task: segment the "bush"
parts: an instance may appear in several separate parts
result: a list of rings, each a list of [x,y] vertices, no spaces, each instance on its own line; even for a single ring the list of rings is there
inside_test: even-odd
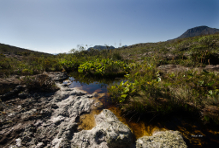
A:
[[[30,77],[28,76],[27,76],[22,79],[22,83],[26,85],[29,90],[39,91],[43,91],[47,92],[49,91],[53,91],[57,90],[57,88],[54,81],[47,75],[45,74],[38,74],[40,75]]]
[[[78,72],[81,73],[87,73],[87,72],[91,74],[100,75],[119,75],[123,74],[128,73],[130,69],[129,66],[129,65],[122,61],[114,61],[110,59],[105,59],[99,60],[101,59],[96,59],[96,61],[89,61],[82,64],[78,67]]]

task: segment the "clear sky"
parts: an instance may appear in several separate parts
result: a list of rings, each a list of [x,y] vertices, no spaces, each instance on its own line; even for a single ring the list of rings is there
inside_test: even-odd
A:
[[[0,43],[7,44],[38,51],[53,53],[68,52],[73,48],[77,48],[77,45],[81,45],[90,47],[96,45],[110,45],[117,47],[121,45],[128,45],[140,43],[164,41],[178,37],[188,29],[198,26],[205,25],[214,28],[219,28],[219,0],[0,0]]]

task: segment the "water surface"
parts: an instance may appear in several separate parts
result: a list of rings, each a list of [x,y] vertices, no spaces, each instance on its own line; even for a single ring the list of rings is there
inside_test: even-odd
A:
[[[90,130],[95,126],[95,121],[94,116],[100,113],[104,109],[108,109],[112,111],[118,118],[122,122],[128,126],[134,134],[136,139],[137,139],[143,136],[151,136],[154,131],[174,130],[180,131],[184,139],[189,147],[219,147],[219,128],[212,126],[207,126],[203,125],[201,121],[198,118],[186,116],[169,117],[157,117],[135,115],[135,114],[130,116],[122,113],[120,108],[115,104],[111,100],[107,91],[107,86],[113,83],[119,83],[126,80],[124,78],[108,79],[89,78],[83,77],[73,74],[73,76],[69,78],[72,84],[68,87],[77,88],[95,96],[93,98],[97,104],[89,114],[85,114],[80,117],[79,125],[79,129]]]

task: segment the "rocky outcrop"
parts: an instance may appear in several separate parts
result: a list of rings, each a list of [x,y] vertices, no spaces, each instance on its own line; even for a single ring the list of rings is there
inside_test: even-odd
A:
[[[39,92],[27,93],[24,91],[20,92],[17,96],[13,96],[8,100],[2,101],[0,105],[0,136],[1,134],[0,143],[0,147],[5,148],[15,148],[19,147],[38,148],[77,148],[132,148],[136,147],[132,132],[128,127],[118,120],[118,119],[111,111],[104,109],[100,114],[95,116],[96,125],[90,130],[84,130],[80,131],[78,124],[80,116],[84,113],[89,113],[93,107],[96,108],[94,102],[93,96],[77,89],[65,87],[70,83],[56,83],[59,90],[55,92]],[[177,132],[161,134],[156,133],[151,137],[143,137],[137,140],[137,147],[146,146],[149,144],[154,145],[166,145],[159,141],[167,141],[166,144],[171,144],[176,145],[179,143],[184,145],[184,142]],[[24,88],[18,88],[16,89],[26,89]],[[151,142],[147,142],[149,138]]]
[[[12,99],[2,103],[14,105],[9,108],[9,107],[5,105],[1,107],[5,115],[1,114],[0,122],[1,121],[0,135],[2,135],[2,139],[0,141],[0,147],[9,147],[9,143],[11,146],[36,147],[55,147],[58,145],[63,145],[67,146],[70,142],[75,132],[77,132],[77,118],[83,113],[90,112],[91,106],[93,103],[92,95],[88,95],[84,92],[71,88],[64,87],[62,84],[55,84],[61,89],[54,93],[31,94],[25,99]]]
[[[187,148],[187,146],[180,133],[181,132],[175,131],[171,131],[171,130],[169,131],[162,131],[156,132],[151,136],[145,136],[138,139],[136,143],[136,148],[165,148],[169,147],[178,148]]]
[[[65,148],[85,147],[89,148],[94,147],[104,147],[108,148],[115,147],[134,147],[133,135],[128,127],[119,121],[117,117],[109,110],[103,110],[100,114],[95,117],[96,125],[93,129],[78,131],[78,119],[82,113],[89,113],[94,102],[91,95],[89,95],[82,91],[71,88],[65,87],[65,84],[55,84],[61,89],[54,93],[39,93],[31,94],[25,99],[18,99],[6,101],[8,104],[12,104],[15,106],[9,108],[4,105],[1,107],[5,114],[0,117],[1,122],[0,135],[3,137],[0,141],[0,146],[5,148],[12,147],[26,147],[31,148],[52,147],[56,148],[61,147]]]
[[[110,111],[106,109],[104,109],[100,114],[95,117],[96,125],[93,129],[89,130],[83,130],[80,132],[75,134],[72,140],[72,143],[74,147],[81,147],[92,148],[96,147],[105,148],[130,148],[134,146],[133,143],[133,135],[131,131],[128,127],[118,120],[118,118]]]

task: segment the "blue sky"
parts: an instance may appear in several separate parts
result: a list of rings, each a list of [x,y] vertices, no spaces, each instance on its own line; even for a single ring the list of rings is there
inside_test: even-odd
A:
[[[121,45],[128,45],[140,43],[165,41],[179,36],[188,29],[198,26],[205,25],[214,28],[219,28],[219,0],[0,0],[0,43],[7,44],[38,51],[53,53],[68,52],[73,48],[77,49],[77,45],[81,45],[90,47],[96,45],[111,45],[117,47]]]

